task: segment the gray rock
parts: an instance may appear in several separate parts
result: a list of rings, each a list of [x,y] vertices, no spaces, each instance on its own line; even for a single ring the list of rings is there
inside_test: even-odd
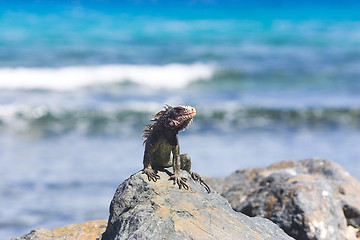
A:
[[[227,199],[234,210],[244,213],[249,216],[261,216],[269,219],[278,225],[288,234],[296,239],[332,239],[336,240],[351,239],[360,239],[359,229],[360,225],[360,183],[341,167],[333,162],[323,159],[308,159],[300,161],[289,161],[279,162],[267,168],[239,170],[224,179],[209,178],[205,180]]]
[[[102,234],[105,230],[107,224],[107,220],[95,220],[79,224],[73,224],[67,225],[57,228],[50,230],[40,228],[32,231],[29,233],[21,237],[15,237],[10,240],[76,240],[80,240],[84,239],[89,240],[99,240]]]
[[[188,190],[180,189],[169,180],[168,182],[169,174],[168,170],[159,172],[161,179],[156,182],[149,182],[146,176],[140,172],[132,176],[119,186],[110,205],[110,214],[107,228],[102,237],[103,240],[136,239],[169,239],[173,240],[180,239],[270,239],[278,240],[281,239],[293,239],[288,236],[276,225],[264,218],[256,217],[251,218],[243,214],[233,211],[228,202],[213,190],[209,195],[204,188],[196,182],[192,181],[187,172],[181,171],[182,176],[187,176],[190,189]]]

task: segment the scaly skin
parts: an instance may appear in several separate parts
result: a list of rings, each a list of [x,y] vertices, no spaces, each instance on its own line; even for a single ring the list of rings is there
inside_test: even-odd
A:
[[[147,126],[148,129],[144,130],[144,137],[147,139],[144,141],[145,147],[143,163],[144,165],[143,173],[147,175],[149,181],[153,181],[156,182],[160,177],[155,169],[160,168],[173,167],[173,173],[169,179],[179,186],[179,189],[183,188],[188,191],[189,186],[187,183],[187,177],[180,177],[180,169],[187,170],[193,179],[203,185],[207,192],[209,193],[210,189],[206,183],[201,179],[200,175],[191,171],[191,160],[188,154],[180,154],[180,148],[178,140],[178,136],[179,131],[184,130],[191,122],[196,113],[195,108],[188,106],[181,106],[173,107],[166,105],[164,110],[161,111],[154,115],[154,119],[152,119],[155,123]]]

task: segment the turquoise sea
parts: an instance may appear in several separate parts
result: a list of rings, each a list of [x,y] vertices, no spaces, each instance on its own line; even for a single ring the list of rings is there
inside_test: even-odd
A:
[[[192,156],[193,170],[203,175],[223,177],[240,168],[267,166],[277,161],[321,157],[335,161],[360,180],[360,4],[356,1],[259,1],[140,1],[0,1],[0,240],[24,234],[35,228],[53,228],[67,224],[107,218],[109,204],[118,184],[142,168],[143,146],[142,131],[153,115],[165,105],[191,105],[197,109],[197,114],[191,126],[179,135],[181,151]]]

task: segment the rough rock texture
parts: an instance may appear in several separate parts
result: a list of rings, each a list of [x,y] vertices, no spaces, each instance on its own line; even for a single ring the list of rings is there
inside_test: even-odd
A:
[[[37,229],[30,232],[30,233],[18,238],[12,238],[12,240],[95,240],[100,239],[102,234],[106,230],[107,220],[94,220],[96,221],[91,221],[80,224],[74,224],[68,225],[51,230],[43,229]]]
[[[202,186],[197,183],[192,181],[190,176],[185,171],[181,171],[182,176],[187,176],[190,190],[179,189],[177,185],[173,185],[172,181],[168,181],[170,173],[167,171],[159,172],[161,179],[156,182],[149,182],[146,176],[140,172],[132,176],[119,186],[110,205],[110,215],[107,228],[102,238],[103,240],[124,239],[169,239],[173,240],[180,239],[245,239],[293,239],[288,236],[277,226],[267,219],[257,217],[251,218],[243,214],[233,211],[227,201],[213,190],[209,195]]]
[[[307,159],[309,160],[279,162],[267,168],[239,170],[224,179],[209,178],[205,180],[228,200],[234,210],[244,213],[249,216],[257,216],[266,217],[278,225],[288,234],[298,240],[309,239],[360,239],[360,183],[341,167],[333,162],[323,159]]]

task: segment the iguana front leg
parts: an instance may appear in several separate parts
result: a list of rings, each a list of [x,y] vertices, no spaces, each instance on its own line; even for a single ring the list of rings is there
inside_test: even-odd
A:
[[[186,177],[181,177],[180,174],[180,169],[181,163],[180,156],[179,152],[180,152],[179,144],[177,144],[173,149],[172,151],[173,155],[173,174],[169,179],[169,180],[173,180],[175,185],[177,183],[179,187],[180,190],[182,186],[185,190],[188,190],[189,188],[188,184],[186,183],[187,179]]]
[[[151,161],[152,155],[154,151],[155,147],[153,146],[146,146],[145,149],[143,162],[144,168],[142,172],[147,175],[149,181],[153,181],[156,182],[160,177],[155,170],[152,169]]]

